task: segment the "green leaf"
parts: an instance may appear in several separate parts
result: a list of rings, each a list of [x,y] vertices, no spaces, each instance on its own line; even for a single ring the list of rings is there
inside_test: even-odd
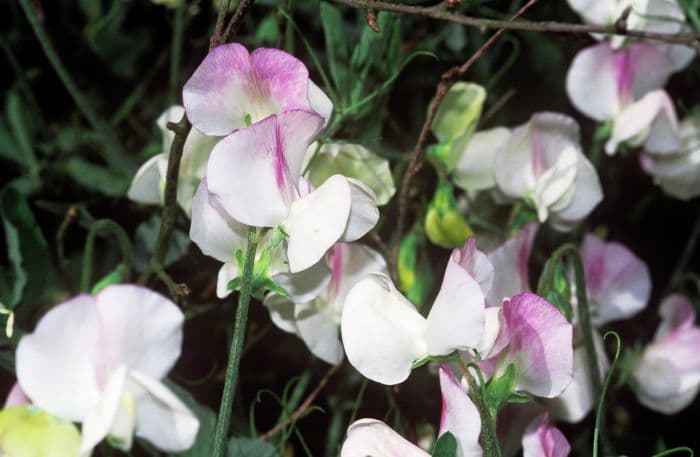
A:
[[[511,362],[508,366],[504,374],[500,377],[492,378],[486,387],[486,403],[492,416],[495,417],[502,404],[509,400],[515,393],[514,391],[515,385],[515,367]]]
[[[209,408],[201,404],[188,392],[171,381],[167,380],[165,383],[189,408],[197,417],[200,423],[199,428],[195,442],[191,448],[183,452],[175,454],[170,454],[179,457],[211,457],[213,449],[213,440],[216,423],[216,414]]]
[[[347,100],[349,93],[349,74],[348,67],[349,55],[347,38],[343,30],[343,22],[342,15],[339,9],[327,2],[320,2],[320,15],[324,32],[326,52],[330,72],[342,101]]]
[[[28,167],[30,172],[38,174],[38,170],[34,155],[33,147],[31,139],[35,136],[35,127],[27,115],[28,110],[24,104],[18,91],[12,89],[8,94],[6,110],[8,121],[17,146],[19,150],[15,151],[16,161],[23,164]]]
[[[450,432],[444,432],[435,443],[433,450],[431,454],[432,457],[456,457],[458,449],[458,444],[456,439],[454,435]]]
[[[228,444],[228,457],[274,457],[277,455],[275,447],[271,444],[258,439],[243,437],[237,437],[231,439]]]
[[[100,291],[106,287],[110,285],[123,283],[126,279],[127,267],[123,264],[119,264],[115,269],[106,275],[97,282],[93,287],[91,291],[92,294],[95,295]]]
[[[429,260],[427,250],[427,241],[425,235],[418,225],[401,240],[399,248],[397,268],[399,284],[400,289],[410,301],[418,306],[424,302],[428,293],[430,292],[434,280],[433,273]]]
[[[567,275],[567,268],[560,258],[550,257],[547,261],[540,276],[538,283],[537,293],[555,305],[570,322],[574,314],[571,302],[572,295],[569,278]]]
[[[72,157],[62,164],[64,172],[84,187],[91,190],[100,192],[108,196],[114,197],[123,196],[130,182],[120,173],[99,165],[94,164],[77,157]]]
[[[44,284],[49,268],[48,245],[27,202],[17,190],[7,185],[0,193],[0,215],[2,219],[5,235],[10,269],[3,267],[0,271],[0,299],[7,309],[14,309],[20,301],[37,297],[42,293]]]

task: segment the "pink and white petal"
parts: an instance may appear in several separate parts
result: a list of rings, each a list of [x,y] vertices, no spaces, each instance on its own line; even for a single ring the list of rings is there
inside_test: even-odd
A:
[[[127,197],[134,202],[145,204],[160,204],[162,201],[162,186],[164,181],[164,177],[161,172],[163,162],[167,163],[167,154],[163,153],[154,156],[149,159],[139,168],[134,177],[127,192]]]
[[[281,113],[287,110],[296,109],[310,109],[307,85],[309,79],[307,67],[298,59],[292,55],[279,49],[269,48],[259,48],[250,53],[250,61],[257,83],[258,97],[273,107],[274,111],[263,115]]]
[[[165,297],[142,286],[130,285],[110,285],[100,291],[96,297],[101,329],[101,354],[103,358],[100,362],[106,367],[113,367],[124,364],[131,370],[139,370],[157,379],[163,378],[170,370],[180,356],[182,343],[184,315],[174,303]]]
[[[650,146],[656,148],[653,152],[661,154],[665,154],[678,149],[678,140],[673,132],[677,129],[675,112],[671,101],[666,93],[662,89],[648,93],[637,101],[625,107],[615,119],[612,134],[605,147],[607,154],[613,154],[620,143],[627,143],[633,146],[639,146],[650,138]],[[650,136],[653,130],[655,136]]]
[[[296,304],[294,314],[297,327],[297,333],[306,344],[310,351],[317,357],[330,364],[335,365],[341,362],[343,358],[343,348],[340,341],[339,334],[339,323],[336,318],[334,310],[330,309],[319,309],[315,303]]]
[[[129,373],[130,381],[137,385],[140,394],[136,399],[136,435],[149,441],[161,450],[168,452],[181,452],[190,448],[195,441],[199,427],[199,420],[187,406],[169,389],[159,381],[142,372],[134,370]]]
[[[533,154],[531,145],[530,122],[513,129],[510,138],[504,147],[498,149],[495,154],[494,162],[500,165],[494,167],[494,177],[498,190],[510,198],[517,199],[527,196],[535,189],[536,181],[532,165],[532,158]]]
[[[22,389],[36,406],[66,420],[78,422],[85,420],[91,407],[97,402],[100,396],[100,383],[106,380],[98,378],[98,363],[104,363],[105,352],[98,331],[100,325],[95,298],[83,293],[53,308],[41,318],[34,332],[26,335],[20,340],[16,353],[16,370],[18,382]]]
[[[451,258],[446,269],[442,285],[428,315],[426,333],[427,350],[430,355],[447,355],[457,350],[465,351],[478,345],[483,335],[485,322],[485,296],[480,284],[465,268]]]
[[[126,365],[121,365],[112,372],[106,380],[99,398],[91,407],[88,413],[82,422],[80,454],[89,454],[92,449],[112,432],[121,408],[127,382],[127,369]],[[122,449],[130,449],[133,437],[133,430],[120,430],[123,432],[114,437],[123,445]]]
[[[337,243],[334,247],[330,256],[329,261],[332,272],[332,278],[329,286],[331,289],[330,293],[334,295],[334,300],[337,307],[336,312],[342,312],[342,306],[348,293],[353,286],[370,274],[376,273],[388,275],[387,263],[381,254],[368,246],[358,243]]]
[[[625,246],[616,242],[605,243],[594,235],[586,234],[581,251],[589,294],[592,305],[592,323],[598,327],[612,321],[629,318],[636,314],[646,307],[651,293],[651,278],[647,265]]]
[[[321,259],[311,267],[296,273],[279,273],[273,275],[274,281],[287,292],[291,300],[298,303],[302,303],[310,301],[320,295],[327,286],[331,280],[331,270],[325,259]]]
[[[552,166],[544,169],[538,177],[537,186],[532,196],[537,210],[540,222],[544,222],[550,214],[556,212],[570,204],[576,189],[575,184],[579,162],[580,152],[577,145],[571,144],[563,144],[558,153],[553,150],[549,150],[558,155]],[[547,149],[543,149],[542,157]]]
[[[31,400],[29,398],[22,389],[18,382],[15,382],[8,395],[5,401],[3,408],[7,408],[13,406],[28,404],[31,404]]]
[[[308,99],[310,108],[324,119],[324,127],[328,124],[333,112],[333,104],[330,98],[324,93],[322,89],[309,79],[308,84]]]
[[[273,323],[280,329],[288,333],[294,334],[298,334],[296,320],[294,315],[296,304],[287,297],[274,293],[268,293],[263,300],[263,305],[267,308],[270,313],[270,317]]]
[[[439,436],[449,431],[456,437],[458,445],[457,455],[463,457],[482,457],[483,451],[479,443],[479,437],[481,430],[481,420],[478,410],[464,389],[455,378],[448,365],[443,364],[439,370],[440,387],[442,396],[442,411],[439,432]]]
[[[587,23],[599,25],[607,25],[618,17],[616,13],[615,3],[604,0],[568,0],[568,3],[573,10],[580,15]]]
[[[576,176],[573,186],[573,193],[566,206],[553,210],[550,221],[550,225],[557,230],[562,231],[570,231],[594,209],[603,198],[602,187],[595,168],[585,156],[579,154]]]
[[[534,419],[526,429],[522,442],[523,446],[523,457],[567,457],[571,450],[570,444],[561,431],[557,428],[548,424],[548,415],[545,413]]]
[[[192,75],[183,88],[183,102],[188,119],[196,129],[207,135],[223,136],[246,126],[246,114],[253,115],[253,106],[261,103],[254,98],[267,94],[256,94],[254,76],[249,54],[245,47],[237,43],[230,43],[213,48]]]
[[[530,290],[528,264],[533,243],[539,225],[533,222],[526,225],[513,236],[487,255],[495,271],[494,280],[489,292],[487,301],[489,306],[500,306],[504,298],[510,297],[522,292]]]
[[[224,263],[219,270],[217,277],[216,294],[218,298],[222,299],[228,297],[232,292],[227,285],[240,274],[237,262],[232,262]]]
[[[388,385],[399,384],[409,377],[413,362],[428,355],[425,341],[426,321],[415,308],[395,287],[389,278],[383,275],[373,274],[358,282],[348,293],[343,308],[341,323],[342,340],[349,362],[364,376],[374,381]]]
[[[668,415],[676,413],[690,404],[696,395],[699,388],[698,384],[683,390],[678,374],[671,360],[658,357],[650,357],[644,354],[634,367],[632,372],[633,382],[630,383],[640,403],[651,409]]]
[[[615,68],[615,53],[607,42],[602,42],[583,49],[574,57],[566,77],[566,90],[570,100],[576,108],[587,116],[599,122],[603,122],[614,117],[621,108],[621,104]],[[600,0],[595,0],[595,3],[605,3]]]
[[[309,268],[321,259],[325,254],[342,236],[347,226],[351,210],[352,194],[349,183],[346,178],[340,175],[334,175],[318,188],[305,197],[295,201],[290,208],[289,214],[283,222],[283,230],[288,236],[287,256],[289,263],[290,272],[294,273]]]
[[[205,255],[212,257],[222,262],[236,264],[235,254],[237,250],[245,250],[247,227],[236,221],[228,215],[214,195],[207,190],[207,181],[205,177],[199,186],[192,201],[192,215],[189,236]]]
[[[342,236],[342,240],[347,242],[356,241],[372,229],[376,224],[379,218],[379,211],[377,207],[376,197],[373,191],[367,186],[359,180],[351,178],[346,178],[350,187],[352,200],[350,213],[345,231]]]
[[[405,439],[383,422],[375,419],[360,419],[349,426],[346,438],[341,449],[340,457],[429,457],[429,454]]]
[[[673,60],[655,43],[641,41],[630,43],[628,52],[630,57],[632,80],[632,91],[633,99],[636,100],[641,98],[648,93],[662,88],[666,83],[669,77],[676,70]]]
[[[448,262],[448,269],[460,267],[473,277],[478,283],[485,296],[492,287],[494,276],[494,267],[487,255],[477,249],[475,238],[470,237],[466,242],[462,249],[453,249],[452,253]]]
[[[478,352],[481,359],[487,359],[496,355],[508,344],[508,337],[497,338],[502,334],[502,330],[505,324],[503,316],[502,307],[498,306],[490,306],[485,309],[485,319],[484,332],[480,341],[474,348]]]
[[[496,151],[505,146],[511,134],[510,129],[503,127],[497,127],[487,130],[477,132],[469,138],[461,154],[453,174],[453,183],[462,189],[467,191],[488,189],[496,185],[494,174],[494,162]]]
[[[514,362],[516,375],[516,390],[528,392],[539,397],[550,398],[558,396],[566,389],[573,379],[573,348],[572,344],[573,330],[572,326],[555,306],[537,295],[525,292],[505,301],[503,306],[504,316],[510,339],[506,350],[507,354],[499,364],[506,365]]]
[[[657,330],[654,337],[654,341],[658,341],[673,336],[676,332],[690,329],[693,325],[696,317],[694,309],[689,299],[683,295],[679,294],[671,294],[663,300],[659,307],[659,315],[663,319]]]

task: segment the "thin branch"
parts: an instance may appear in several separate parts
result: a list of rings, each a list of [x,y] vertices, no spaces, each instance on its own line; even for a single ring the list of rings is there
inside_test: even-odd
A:
[[[73,295],[75,288],[71,276],[67,269],[67,260],[65,254],[65,245],[64,241],[68,229],[78,216],[78,212],[79,206],[76,204],[69,207],[56,233],[56,247],[57,263],[66,286]]]
[[[221,43],[226,43],[230,37],[235,36],[242,21],[245,16],[249,10],[252,6],[255,0],[241,0],[234,14],[230,20],[221,39]]]
[[[354,8],[365,9],[370,9],[422,16],[438,20],[450,22],[466,26],[487,29],[523,30],[530,31],[578,34],[592,34],[617,35],[661,41],[669,43],[684,44],[696,47],[700,38],[700,33],[694,32],[665,33],[637,30],[629,30],[618,25],[573,24],[546,21],[540,22],[520,21],[479,18],[453,13],[445,9],[441,4],[430,7],[417,6],[373,0],[331,0]]]
[[[332,376],[339,370],[341,364],[338,364],[331,367],[326,373],[315,388],[306,398],[298,408],[284,421],[277,424],[271,429],[260,436],[259,439],[264,441],[272,437],[283,430],[287,426],[295,422],[305,414],[307,410],[311,407],[316,398],[329,381]]]
[[[449,90],[456,81],[502,36],[506,29],[500,28],[465,62],[459,66],[452,67],[442,75],[425,121],[422,127],[407,168],[403,176],[398,198],[398,213],[396,235],[392,242],[392,264],[395,268],[398,262],[398,249],[404,230],[409,194],[412,179],[420,171],[422,164],[423,150],[430,134],[430,130],[440,105]],[[511,17],[510,21],[514,21],[521,16],[539,0],[530,0]],[[355,2],[368,3],[363,0],[336,0],[343,2]],[[369,7],[375,8],[374,1]],[[498,21],[508,24],[513,22]],[[379,6],[391,5],[383,3]],[[407,5],[393,5],[402,7]]]

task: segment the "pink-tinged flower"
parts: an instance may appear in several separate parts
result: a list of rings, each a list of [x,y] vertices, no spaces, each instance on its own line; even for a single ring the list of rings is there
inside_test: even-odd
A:
[[[193,445],[199,426],[198,418],[161,381],[174,365],[180,354],[184,316],[173,302],[141,286],[113,285],[105,288],[95,296],[83,294],[55,307],[41,318],[34,332],[22,338],[17,348],[16,363],[18,381],[22,389],[36,406],[66,420],[82,423],[81,453],[88,453],[95,445],[108,436],[117,447],[126,450],[130,449],[134,433],[167,452],[183,451]]]
[[[329,252],[323,262],[326,267],[314,281],[325,285],[316,296],[299,300],[274,293],[270,293],[265,297],[264,304],[269,309],[272,320],[282,330],[296,334],[303,340],[314,355],[331,364],[338,364],[343,359],[343,350],[339,337],[339,328],[342,312],[342,308],[349,290],[362,279],[373,273],[388,274],[385,260],[379,253],[367,246],[357,243],[338,243]]]
[[[478,410],[462,387],[456,380],[447,366],[443,364],[439,371],[440,385],[442,397],[442,410],[439,433],[440,436],[447,432],[452,433],[458,444],[456,457],[481,457],[483,453],[478,441],[481,428],[481,421]],[[428,453],[406,440],[383,422],[373,419],[360,419],[349,426],[347,436],[341,450],[341,457],[428,457]]]
[[[495,177],[498,187],[506,196],[516,199],[523,199],[535,208],[540,222],[548,220],[555,229],[562,231],[570,230],[581,220],[587,216],[602,199],[602,189],[595,169],[582,152],[579,139],[579,127],[575,120],[562,114],[544,112],[534,114],[527,123],[514,129],[506,145],[496,153],[495,166]]]
[[[139,203],[148,204],[162,204],[164,196],[168,158],[174,135],[167,127],[167,122],[178,122],[184,114],[184,107],[174,105],[161,114],[157,121],[157,125],[162,134],[163,142],[162,152],[152,157],[141,166],[134,177],[127,193],[128,198]],[[187,137],[183,149],[178,182],[177,201],[189,218],[191,214],[192,199],[199,184],[204,175],[208,158],[214,146],[221,138],[205,136],[193,129]]]
[[[533,222],[526,225],[513,236],[488,254],[489,259],[493,266],[494,272],[494,280],[487,299],[489,306],[500,306],[504,298],[512,297],[520,292],[530,291],[528,263],[534,239],[538,228],[537,224]]]
[[[523,450],[523,457],[567,457],[571,449],[569,442],[560,430],[548,423],[548,414],[544,413],[533,420],[526,430],[522,440]]]
[[[318,262],[332,245],[339,241],[353,241],[360,238],[376,224],[379,215],[373,192],[361,182],[339,175],[330,176],[321,186],[314,190],[301,178],[302,164],[305,152],[323,123],[318,115],[303,110],[293,110],[271,116],[244,129],[236,131],[218,143],[212,152],[207,168],[206,187],[218,206],[230,219],[246,225],[258,227],[278,227],[286,236],[286,255],[291,273],[303,271]],[[204,218],[198,224],[205,225],[209,222]],[[203,231],[214,232],[219,228]]]
[[[5,401],[3,408],[7,408],[11,406],[21,405],[26,404],[30,404],[31,401],[24,392],[18,382],[16,382],[11,389]]]
[[[641,403],[651,409],[666,414],[674,414],[690,404],[700,389],[700,328],[695,325],[695,312],[689,300],[681,295],[675,294],[666,298],[661,304],[659,311],[662,321],[656,332],[653,341],[646,348],[639,359],[635,362],[632,374],[633,378],[631,385]]]
[[[697,112],[681,120],[677,129],[679,147],[670,154],[661,154],[653,150],[647,150],[640,158],[642,168],[654,178],[654,182],[658,185],[668,194],[676,198],[687,200],[700,195],[700,117]],[[651,132],[650,137],[654,138],[657,133],[662,134],[662,132]]]
[[[388,385],[399,384],[409,377],[413,362],[425,357],[448,355],[456,351],[464,351],[477,347],[484,331],[485,319],[485,292],[490,286],[493,271],[485,255],[476,249],[474,242],[471,238],[463,249],[455,249],[450,257],[441,288],[426,319],[416,310],[415,306],[398,291],[389,278],[383,275],[370,275],[356,284],[348,294],[343,307],[341,322],[342,340],[350,363],[367,378]]]
[[[551,398],[558,396],[568,387],[573,378],[573,327],[556,307],[543,298],[529,292],[525,292],[504,300],[502,310],[502,322],[495,344],[497,349],[492,349],[488,355],[497,353],[479,364],[488,376],[502,377],[510,363],[514,365],[515,373],[515,391],[528,392],[538,397]]]
[[[651,278],[647,265],[625,246],[616,242],[605,242],[596,236],[590,233],[585,236],[581,251],[582,259],[584,266],[591,318],[592,323],[597,327],[613,321],[630,318],[645,308],[649,300],[651,289]]]
[[[304,64],[293,56],[281,50],[260,48],[250,53],[241,44],[233,43],[219,46],[210,51],[183,88],[183,101],[188,118],[194,127],[205,135],[222,136],[260,121],[266,117],[286,111],[299,109],[316,112],[326,123],[332,114],[332,102],[309,78],[308,71]]]

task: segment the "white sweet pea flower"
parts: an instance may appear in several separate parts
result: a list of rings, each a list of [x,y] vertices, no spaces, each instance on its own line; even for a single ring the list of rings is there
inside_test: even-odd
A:
[[[480,341],[484,331],[485,315],[485,289],[490,286],[493,271],[485,255],[476,249],[474,240],[470,239],[464,249],[454,249],[449,260],[441,288],[426,319],[417,311],[414,305],[399,292],[387,276],[376,274],[371,275],[356,284],[348,294],[343,307],[341,326],[343,344],[349,361],[361,374],[374,381],[389,385],[401,383],[410,375],[413,363],[428,356],[444,356],[459,350],[464,351],[474,348]]]
[[[660,154],[654,150],[653,145],[657,141],[653,138],[659,133],[666,137],[669,132],[664,135],[663,132],[651,132],[650,137],[654,141],[648,141],[645,150],[640,159],[642,168],[654,178],[654,182],[662,188],[664,192],[678,199],[687,200],[700,195],[700,117],[697,112],[683,119],[679,124],[677,130],[679,147],[670,153]],[[671,136],[676,132],[670,131]]]
[[[497,151],[494,168],[496,182],[499,188],[506,196],[516,199],[524,199],[535,208],[540,222],[548,220],[555,229],[562,231],[568,231],[589,214],[602,198],[602,189],[594,167],[581,151],[578,124],[571,118],[561,114],[544,112],[533,115],[529,122],[514,129],[506,145]]]
[[[455,146],[462,150],[451,177],[455,185],[466,191],[475,191],[493,188],[496,184],[494,173],[495,159],[496,152],[507,144],[511,134],[511,130],[504,127],[497,127],[477,132],[467,138],[464,144],[461,139],[455,140]]]
[[[136,202],[146,204],[163,204],[168,158],[174,135],[166,126],[168,122],[178,122],[184,114],[184,108],[175,104],[160,115],[157,121],[157,125],[163,137],[163,152],[152,157],[141,166],[134,177],[127,193],[128,198]],[[188,135],[184,144],[180,167],[177,194],[177,202],[190,218],[191,212],[192,200],[199,183],[204,175],[207,161],[214,146],[221,138],[206,136],[193,129]]]
[[[302,163],[306,150],[323,124],[323,118],[313,113],[302,110],[290,110],[266,118],[246,128],[236,131],[217,144],[212,153],[207,166],[207,190],[216,201],[216,205],[232,220],[248,226],[278,228],[286,235],[286,254],[290,272],[295,273],[306,269],[318,262],[332,245],[339,241],[353,241],[360,238],[376,224],[379,216],[373,192],[361,182],[338,175],[332,176],[314,191],[301,177]],[[200,222],[206,226],[207,218]]]
[[[362,279],[371,274],[377,273],[388,274],[385,260],[379,253],[367,246],[357,243],[338,243],[329,252],[323,262],[327,268],[319,269],[317,283],[325,284],[319,295],[310,299],[297,300],[274,293],[270,293],[265,297],[264,304],[270,311],[273,322],[282,330],[297,334],[307,345],[314,355],[331,364],[338,364],[343,359],[343,350],[339,337],[339,327],[341,320],[342,308],[349,290]],[[292,278],[299,274],[291,274]],[[300,274],[307,274],[307,270]]]
[[[180,354],[184,316],[174,303],[160,295],[140,286],[114,285],[105,288],[96,295],[80,295],[52,309],[39,322],[34,332],[23,337],[17,348],[16,363],[18,381],[22,389],[36,406],[66,420],[82,423],[81,455],[88,454],[100,441],[109,436],[114,444],[122,450],[130,450],[134,434],[144,438],[163,451],[178,452],[188,449],[194,442],[199,426],[198,418],[161,381],[174,365]]]

